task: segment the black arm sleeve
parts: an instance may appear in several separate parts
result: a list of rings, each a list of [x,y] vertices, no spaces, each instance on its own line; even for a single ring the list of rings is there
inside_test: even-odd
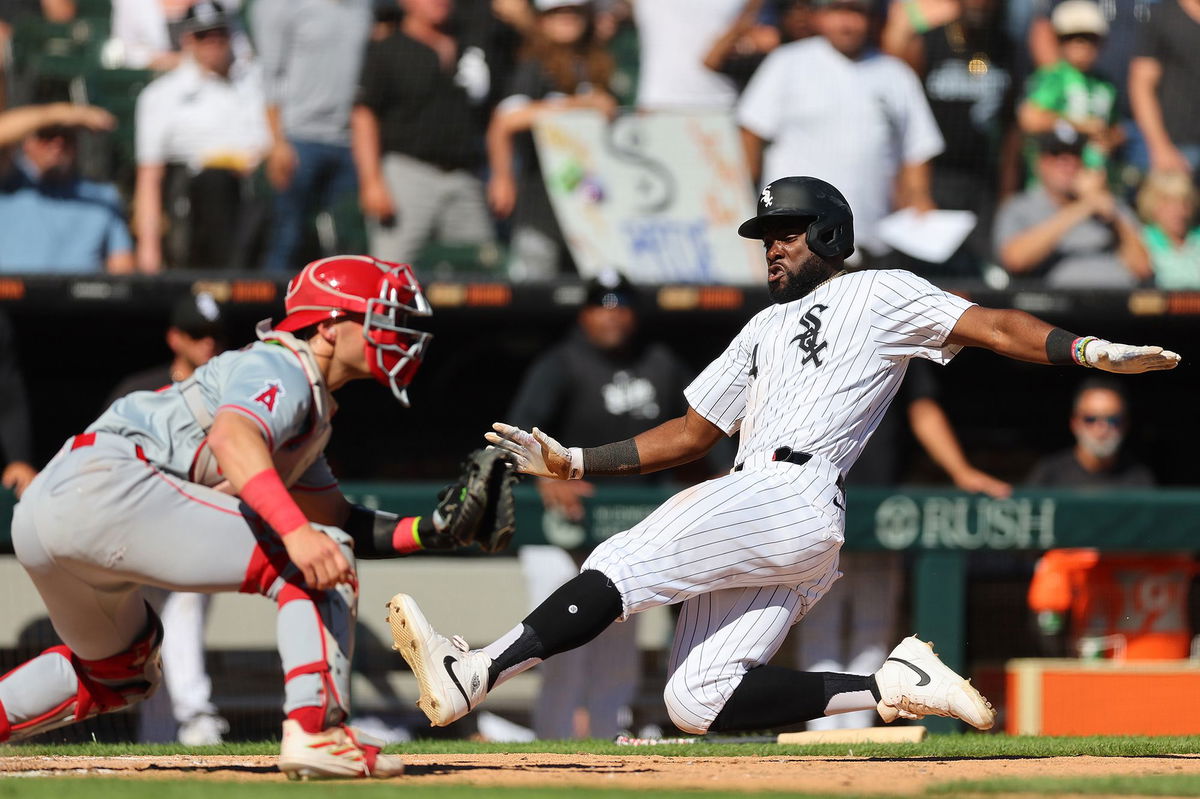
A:
[[[356,558],[368,560],[400,557],[393,544],[393,535],[401,516],[386,511],[374,510],[358,505],[353,505],[349,516],[342,528],[353,539]],[[431,518],[421,516],[417,529],[422,541],[430,540],[437,534]]]
[[[18,367],[14,333],[7,316],[0,314],[0,450],[4,462],[32,462],[32,429],[28,401],[24,382]]]

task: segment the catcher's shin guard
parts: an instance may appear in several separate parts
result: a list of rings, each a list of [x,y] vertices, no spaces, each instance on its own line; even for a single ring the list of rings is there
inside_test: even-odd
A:
[[[163,636],[162,626],[156,614],[147,605],[148,621],[146,630],[126,651],[110,657],[96,660],[83,660],[64,645],[54,646],[0,678],[0,742],[20,740],[102,714],[125,708],[152,695],[162,680],[160,649]]]

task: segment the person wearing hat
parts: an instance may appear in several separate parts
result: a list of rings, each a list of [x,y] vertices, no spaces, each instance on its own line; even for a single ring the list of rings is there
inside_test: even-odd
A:
[[[1085,169],[1082,158],[1086,139],[1068,125],[1062,124],[1036,138],[1036,184],[1009,198],[998,212],[993,235],[999,264],[1013,276],[1037,278],[1054,287],[1132,287],[1151,278],[1151,265],[1132,212],[1108,190],[1103,172]]]
[[[1104,169],[1113,149],[1123,142],[1123,133],[1117,123],[1117,87],[1096,73],[1095,68],[1102,44],[1108,32],[1108,25],[1098,5],[1090,0],[1067,0],[1053,10],[1051,22],[1059,44],[1059,58],[1056,63],[1039,68],[1030,79],[1028,92],[1018,111],[1018,121],[1022,131],[1029,135],[1045,134],[1064,121],[1086,140],[1083,156],[1085,166],[1092,169]],[[1031,171],[1035,171],[1032,162],[1037,150],[1031,151]]]
[[[133,244],[122,213],[117,187],[80,178],[76,171],[77,135],[80,130],[106,132],[115,128],[116,120],[106,111],[96,107],[66,103],[23,106],[0,113],[0,273],[98,272],[125,273],[133,271]]]
[[[516,424],[570,430],[571,439],[598,443],[629,435],[683,412],[682,390],[691,376],[685,364],[663,344],[637,336],[639,294],[625,278],[614,274],[591,279],[575,327],[562,343],[540,356],[524,376],[507,416]],[[629,727],[623,711],[636,697],[640,669],[634,625],[616,625],[593,643],[543,667],[541,691],[533,709],[533,729],[540,739],[557,739],[581,737],[610,738]],[[537,480],[537,487],[545,508],[543,529],[549,544],[522,546],[518,553],[531,606],[535,606],[578,572],[578,565],[591,549],[587,540],[585,501],[612,479],[581,481]],[[581,729],[574,723],[577,708],[588,710],[588,725]],[[646,484],[662,484],[661,475],[642,479]]]
[[[760,187],[791,173],[813,175],[839,186],[854,208],[859,257],[878,263],[892,252],[878,235],[878,223],[896,209],[910,207],[919,211],[933,209],[930,161],[944,150],[944,142],[917,74],[900,59],[880,52],[871,45],[872,7],[866,0],[817,0],[814,25],[818,35],[782,46],[771,52],[751,79],[737,106],[736,119],[741,128],[748,166]]]
[[[233,19],[219,2],[203,0],[190,6],[179,28],[185,57],[179,66],[148,84],[136,101],[136,148],[137,172],[134,205],[138,265],[143,271],[156,272],[166,265],[211,268],[248,265],[264,218],[263,200],[255,195],[251,174],[265,156],[271,144],[259,69],[250,61],[235,57],[231,42]],[[163,255],[164,205],[172,209],[172,251]],[[176,213],[180,206],[188,208],[185,214]],[[187,234],[176,238],[181,226]]]

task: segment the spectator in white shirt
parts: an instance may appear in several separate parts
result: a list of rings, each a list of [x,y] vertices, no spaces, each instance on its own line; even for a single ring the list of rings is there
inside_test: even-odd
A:
[[[737,97],[734,79],[705,67],[704,61],[711,48],[736,20],[747,0],[635,0],[633,7],[635,23],[638,31],[640,67],[637,100],[638,108],[652,110],[732,109]]]
[[[187,230],[186,242],[173,239],[171,264],[204,267],[246,266],[255,237],[261,230],[265,209],[255,196],[250,176],[271,146],[260,79],[254,65],[234,60],[230,43],[230,20],[218,3],[206,0],[190,7],[182,25],[185,59],[180,66],[149,84],[138,98],[136,117],[136,154],[138,165],[135,199],[138,266],[144,271],[158,271],[163,267],[162,228],[164,186],[170,165],[179,165],[180,197],[186,197],[188,212],[172,226],[174,235],[181,226]]]
[[[898,208],[932,209],[929,160],[943,151],[944,142],[916,74],[903,62],[869,46],[871,8],[865,0],[818,0],[815,25],[819,35],[773,50],[751,80],[736,108],[750,170],[762,186],[780,177],[797,174],[813,175],[839,186],[854,210],[856,241],[866,263],[879,266],[889,251],[876,234],[879,220]]]

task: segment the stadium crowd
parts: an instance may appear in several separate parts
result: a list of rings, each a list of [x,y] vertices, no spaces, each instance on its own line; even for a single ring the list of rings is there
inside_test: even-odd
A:
[[[429,246],[449,247],[463,264],[525,282],[575,272],[540,171],[531,131],[540,115],[574,107],[602,113],[728,111],[741,129],[750,171],[759,186],[783,174],[812,173],[843,187],[854,207],[864,266],[905,266],[931,276],[978,278],[987,270],[1062,287],[1200,287],[1200,229],[1196,225],[1200,119],[1191,89],[1200,79],[1200,0],[635,0],[7,0],[0,4],[6,110],[0,116],[0,272],[151,272],[180,267],[258,269],[281,276],[321,252],[368,248],[379,258],[420,263]],[[905,208],[971,210],[980,220],[962,248],[941,264],[920,262],[892,251],[876,229],[886,214]],[[64,34],[79,46],[73,57],[56,56]]]

